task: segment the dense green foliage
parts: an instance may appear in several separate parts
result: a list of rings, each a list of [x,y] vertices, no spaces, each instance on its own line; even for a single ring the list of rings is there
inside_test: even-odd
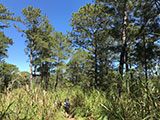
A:
[[[16,80],[16,76],[18,72],[18,68],[14,65],[5,63],[6,62],[2,62],[1,64],[0,62],[0,72],[1,70],[0,75],[0,79],[1,77],[0,81],[1,79],[0,84],[0,91],[2,92],[4,89],[9,87],[9,84],[12,80],[13,82],[15,78]]]
[[[7,56],[7,48],[14,43],[12,40],[4,35],[3,31],[0,31],[0,115],[0,119],[12,120],[17,119],[33,119],[37,120],[41,119],[50,120],[63,120],[67,119],[88,120],[156,120],[160,119],[160,72],[159,68],[160,62],[160,46],[159,42],[160,28],[160,3],[155,0],[111,0],[97,0],[87,4],[79,9],[78,13],[73,13],[70,22],[72,31],[65,35],[61,32],[55,31],[47,16],[42,14],[41,9],[34,8],[33,6],[29,6],[21,10],[25,20],[11,16],[15,14],[9,12],[7,8],[0,4],[0,20],[3,24],[0,28],[8,27],[8,20],[20,21],[26,27],[22,29],[16,25],[15,26],[20,33],[21,31],[26,40],[26,53],[30,60],[30,73],[26,72],[19,72],[18,68],[14,65],[6,63],[2,59]],[[63,109],[64,99],[69,98],[71,105],[68,113]]]
[[[1,35],[0,40],[0,63],[3,59],[3,58],[7,57],[7,50],[8,52],[7,48],[10,47],[8,46],[13,44],[13,43],[12,39],[9,38],[5,36],[3,32],[0,31],[0,37]]]
[[[9,92],[5,95],[1,93],[0,102],[1,106],[0,107],[0,119],[10,119],[12,120],[17,119],[24,119],[28,120],[32,119],[59,120],[68,120],[67,116],[62,107],[58,105],[64,104],[64,99],[69,98],[71,104],[69,116],[78,120],[93,120],[91,119],[100,120],[112,120],[110,119],[119,120],[127,120],[148,119],[152,119],[156,120],[160,119],[159,112],[160,114],[159,103],[157,98],[158,94],[156,95],[152,89],[151,94],[147,94],[144,84],[140,84],[142,85],[137,86],[137,91],[136,96],[125,94],[120,98],[117,98],[112,92],[112,96],[106,96],[106,93],[98,90],[83,89],[79,87],[70,87],[62,86],[57,88],[57,92],[50,90],[46,91],[39,87],[36,87],[30,91],[27,86],[17,89],[15,89],[11,92]]]
[[[9,23],[6,21],[20,21],[20,18],[16,17],[13,17],[14,13],[9,11],[9,10],[0,3],[0,63],[4,57],[7,57],[7,48],[10,47],[8,46],[13,44],[13,43],[12,39],[11,39],[6,36],[5,35],[2,30],[5,28],[8,28],[9,27]]]

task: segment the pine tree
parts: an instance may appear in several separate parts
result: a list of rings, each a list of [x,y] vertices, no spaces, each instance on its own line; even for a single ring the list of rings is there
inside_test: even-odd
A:
[[[8,28],[10,26],[8,22],[9,21],[20,21],[20,18],[18,17],[14,17],[14,15],[13,17],[14,13],[9,11],[8,8],[4,7],[3,4],[0,3],[0,63],[4,57],[7,57],[7,52],[8,50],[6,49],[10,47],[8,46],[13,44],[13,40],[6,36],[5,35],[2,30],[5,28]]]
[[[56,78],[55,89],[55,91],[58,84],[59,80],[63,80],[64,76],[63,78],[64,71],[66,71],[67,64],[66,63],[70,56],[71,50],[71,43],[69,39],[68,40],[67,36],[62,34],[62,32],[58,33],[59,32],[55,32],[51,35],[53,35],[53,39],[54,43],[53,42],[54,49],[52,51],[54,54],[54,56],[50,56],[55,58],[55,62],[53,63],[55,67],[54,71],[55,69]]]
[[[47,48],[49,44],[47,42],[49,41],[47,41],[49,37],[51,31],[52,33],[53,29],[51,25],[49,25],[49,21],[46,16],[47,15],[41,15],[41,11],[42,10],[33,8],[33,6],[28,6],[28,7],[23,9],[22,12],[25,18],[23,22],[27,29],[25,30],[20,29],[19,27],[15,26],[20,32],[23,32],[23,34],[26,38],[27,48],[26,47],[26,52],[30,59],[30,86],[32,89],[33,69],[33,65],[37,66],[36,64],[38,63],[34,62],[36,60],[39,53],[38,52],[40,51],[40,47],[45,48]],[[43,51],[40,52],[45,52],[44,48]],[[44,62],[43,60],[39,62]],[[47,52],[46,55],[48,55]],[[42,53],[44,54],[46,53]]]
[[[8,48],[10,47],[8,46],[13,44],[13,40],[5,36],[3,32],[0,32],[0,62],[2,62],[3,58],[6,57],[7,57],[7,52],[8,52],[7,48]]]
[[[103,5],[97,3],[97,4],[90,5],[92,4],[88,4],[85,6],[80,8],[78,13],[74,13],[72,16],[71,23],[71,25],[73,29],[71,33],[71,35],[73,38],[73,43],[79,47],[87,51],[91,55],[89,59],[92,61],[92,66],[93,70],[91,75],[94,80],[94,84],[96,88],[100,83],[99,66],[100,59],[99,61],[99,55],[104,52],[105,52],[107,56],[108,52],[107,45],[108,41],[105,39],[107,39],[106,35],[107,37],[108,28],[110,28],[110,20],[108,15],[106,14],[104,14],[104,9],[105,10]]]
[[[89,55],[90,57],[89,53],[84,50],[80,48],[73,50],[70,61],[69,62],[67,65],[67,75],[70,82],[75,85],[83,84],[89,82],[90,78],[89,77],[89,72],[91,71],[91,67],[92,65],[89,60]]]
[[[155,60],[154,60],[156,56],[156,50],[158,54],[157,48],[158,48],[157,44],[156,44],[159,39],[159,36],[155,33],[158,33],[160,28],[159,20],[158,16],[159,14],[158,10],[159,11],[155,5],[152,1],[139,1],[139,3],[135,12],[135,16],[138,20],[137,21],[139,28],[139,32],[137,36],[138,41],[136,42],[135,51],[136,62],[138,62],[139,65],[136,67],[141,66],[144,68],[146,81],[147,83],[148,75],[148,69],[151,69],[150,65],[154,63]],[[136,12],[138,11],[139,9],[139,12]]]

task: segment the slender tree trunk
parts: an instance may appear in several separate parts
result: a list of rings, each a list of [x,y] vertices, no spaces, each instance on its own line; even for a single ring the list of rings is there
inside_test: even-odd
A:
[[[125,55],[126,65],[126,72],[130,71],[129,70],[128,61],[128,54],[127,50]]]
[[[37,66],[35,64],[33,72],[33,76],[35,79],[36,84],[38,79],[37,75],[38,77],[37,72]]]
[[[59,72],[57,71],[56,77],[55,90],[55,92],[58,84],[59,78]]]
[[[123,77],[123,72],[124,62],[124,58],[126,51],[126,39],[127,35],[126,35],[127,21],[127,7],[126,9],[127,0],[124,0],[124,9],[123,14],[124,12],[123,19],[123,25],[122,40],[122,48],[120,58],[119,72],[120,72],[122,79]],[[123,81],[119,81],[118,86],[117,85],[119,93],[119,98],[121,96],[122,82]]]
[[[95,58],[94,63],[95,61],[94,65],[95,63],[95,86],[97,89],[98,81],[98,71],[97,58],[97,40],[95,38]]]
[[[56,75],[56,79],[55,88],[55,92],[59,81],[59,75],[60,71],[61,70],[57,69]],[[58,64],[60,61],[58,56],[58,58]]]
[[[130,76],[130,78],[133,79],[133,73],[131,71]],[[130,61],[130,69],[132,69],[132,63]]]
[[[146,83],[148,79],[148,71],[147,73],[148,69],[147,64],[146,51],[146,47],[145,50],[145,73]]]
[[[109,70],[108,71],[109,67],[109,63],[107,57],[105,57],[105,68],[106,72],[105,70],[105,75],[107,75]]]
[[[33,71],[35,76],[32,76],[36,78],[35,79],[36,83],[38,79],[37,74],[37,65],[34,65],[34,71]],[[36,52],[36,59],[37,57],[37,50]]]
[[[44,76],[45,80],[44,79],[45,82],[45,88],[47,91],[48,87],[50,75],[50,74],[49,70],[50,72],[49,66],[49,62],[45,62],[44,66],[45,64],[44,69],[44,74],[45,78]]]
[[[126,84],[126,90],[128,93],[128,84],[129,86],[128,82],[129,83],[128,79],[129,81],[128,76],[129,78],[128,73],[129,69],[128,62],[128,54],[127,49],[125,53],[125,58],[126,70],[127,75]]]
[[[77,85],[78,82],[78,76],[76,72],[75,79]]]
[[[40,66],[41,67],[40,72],[41,70],[40,77],[41,75],[40,82],[43,87],[42,83],[43,81],[43,78],[44,75],[43,72],[44,74],[43,69],[44,66],[42,62]]]
[[[145,35],[143,35],[143,39],[144,49],[144,61],[145,67],[144,65],[145,69],[145,74],[146,84],[147,82],[148,78],[148,74],[147,70],[148,72],[147,59],[147,55],[146,46]]]
[[[156,77],[158,74],[158,62],[156,60],[155,72]]]
[[[104,80],[103,81],[105,72],[104,70],[105,66],[103,63],[102,57],[99,58],[99,64],[100,62],[99,67],[100,65],[99,72],[100,73],[99,76],[100,77],[99,86],[101,87]]]
[[[129,88],[128,92],[129,91],[130,92],[131,91],[132,92],[133,91],[133,87],[132,83],[134,83],[133,74],[131,70],[130,72],[130,77],[129,86],[128,84]],[[130,59],[130,71],[132,68],[132,64]]]
[[[75,79],[76,83],[75,81],[76,85],[78,82],[78,75],[79,71],[78,68],[78,64],[79,63],[75,62],[76,70],[77,71],[75,75]]]
[[[30,56],[30,86],[31,90],[33,85],[32,84],[33,77],[32,73],[33,69],[32,71],[33,61],[33,51],[32,47],[33,45],[33,41],[31,41],[31,45]]]
[[[49,78],[50,76],[48,70],[46,73],[46,78],[45,76],[46,80],[45,85],[46,90],[48,90]]]

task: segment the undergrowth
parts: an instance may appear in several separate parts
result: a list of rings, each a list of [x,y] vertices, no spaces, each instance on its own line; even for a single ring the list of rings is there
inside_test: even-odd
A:
[[[8,92],[5,94],[0,94],[0,120],[65,120],[69,119],[69,117],[73,118],[77,120],[156,120],[160,119],[160,112],[159,101],[154,98],[153,94],[151,95],[145,93],[145,90],[142,90],[141,96],[134,97],[127,93],[124,93],[121,98],[114,95],[107,96],[106,93],[99,90],[85,90],[79,87],[74,87],[58,88],[56,92],[52,90],[46,91],[37,86],[31,90],[26,87],[22,87]],[[69,114],[67,117],[63,107],[63,103],[67,97],[70,101],[71,104]]]
[[[89,119],[90,119],[99,115],[100,111],[100,104],[104,103],[105,101],[105,95],[96,90],[85,93],[84,92],[81,88],[77,87],[71,88],[60,88],[56,91],[58,92],[51,91],[47,91],[43,90],[39,87],[36,87],[32,90],[26,89],[26,87],[21,87],[23,88],[14,89],[13,91],[9,92],[6,94],[1,94],[0,101],[0,120],[63,120],[67,119],[67,117],[63,108],[63,103],[65,99],[65,98],[69,98],[71,105],[69,114],[76,119],[82,120]],[[60,103],[62,104],[60,107]]]

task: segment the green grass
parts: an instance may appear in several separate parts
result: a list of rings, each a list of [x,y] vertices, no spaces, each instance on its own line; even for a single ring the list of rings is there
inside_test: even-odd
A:
[[[88,90],[90,89],[85,90],[79,87],[73,87],[57,88],[57,92],[52,90],[46,91],[41,88],[37,86],[32,90],[29,90],[24,87],[12,90],[6,94],[0,94],[0,120],[67,120],[66,114],[63,109],[64,108],[59,107],[59,103],[64,103],[65,98],[69,98],[71,105],[70,112],[70,116],[74,117],[77,120],[160,120],[160,111],[159,102],[156,98],[154,94],[146,94],[145,89],[141,88],[141,95],[135,97],[131,94],[123,93],[121,98],[119,98],[114,95],[108,95],[104,92],[96,90]]]
[[[61,101],[63,105],[63,102],[65,98],[69,98],[70,102],[71,102],[70,115],[74,116],[74,118],[81,119],[85,120],[98,115],[99,109],[101,103],[105,102],[105,98],[104,95],[99,92],[95,90],[91,92],[84,93],[84,91],[78,87],[76,88],[58,88],[58,92],[50,91],[45,91],[38,87],[36,87],[32,90],[28,91],[25,87],[21,87],[23,88],[16,89],[10,92],[6,95],[7,94],[1,94],[0,101],[0,119],[9,120],[63,120],[68,119],[65,117],[65,113],[63,109],[64,108],[59,108],[58,105]]]

